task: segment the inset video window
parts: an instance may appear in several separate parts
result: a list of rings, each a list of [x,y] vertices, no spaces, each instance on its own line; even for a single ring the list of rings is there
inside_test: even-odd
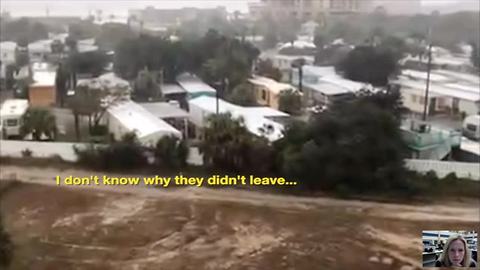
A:
[[[441,230],[437,231],[422,231],[423,253],[423,267],[477,267],[478,251],[478,235],[476,231],[458,231]]]

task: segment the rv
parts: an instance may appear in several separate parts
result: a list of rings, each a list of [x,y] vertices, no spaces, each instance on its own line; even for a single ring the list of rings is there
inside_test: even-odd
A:
[[[470,139],[476,140],[480,140],[480,115],[472,115],[467,117],[466,117],[463,123],[463,132],[464,136]]]
[[[20,128],[22,124],[22,118],[29,106],[28,100],[24,99],[9,99],[4,102],[1,107],[0,112],[0,123],[2,138],[7,138],[11,136],[20,136]]]

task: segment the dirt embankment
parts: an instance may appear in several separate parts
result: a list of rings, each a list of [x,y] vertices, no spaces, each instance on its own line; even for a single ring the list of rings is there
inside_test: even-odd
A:
[[[7,190],[0,199],[0,206],[7,229],[16,245],[14,262],[12,266],[13,270],[88,269],[142,270],[219,269],[283,269],[287,270],[320,269],[403,269],[421,269],[421,231],[440,229],[480,229],[478,204],[432,205],[407,205],[341,200],[326,198],[301,198],[235,190],[184,189],[162,190],[142,187],[124,188],[99,188],[95,187],[67,188],[28,183],[24,183]],[[35,174],[36,179],[26,179],[44,184],[52,182],[50,173],[73,173],[66,171],[60,172],[51,170],[43,172],[30,170],[16,175]]]

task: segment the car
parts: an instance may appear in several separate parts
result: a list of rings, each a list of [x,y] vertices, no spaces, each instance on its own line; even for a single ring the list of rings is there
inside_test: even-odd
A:
[[[467,242],[469,249],[473,251],[477,251],[477,242],[474,240],[467,240]]]
[[[432,242],[434,241],[428,240],[423,240],[424,252],[429,252],[427,253],[434,252],[436,249],[436,247],[434,243]]]

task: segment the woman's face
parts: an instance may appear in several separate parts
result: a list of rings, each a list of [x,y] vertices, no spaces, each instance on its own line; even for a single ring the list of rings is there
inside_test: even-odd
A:
[[[449,248],[448,252],[448,256],[450,261],[453,265],[454,266],[461,266],[461,264],[464,258],[465,254],[465,250],[464,245],[462,241],[457,239],[452,242]]]

